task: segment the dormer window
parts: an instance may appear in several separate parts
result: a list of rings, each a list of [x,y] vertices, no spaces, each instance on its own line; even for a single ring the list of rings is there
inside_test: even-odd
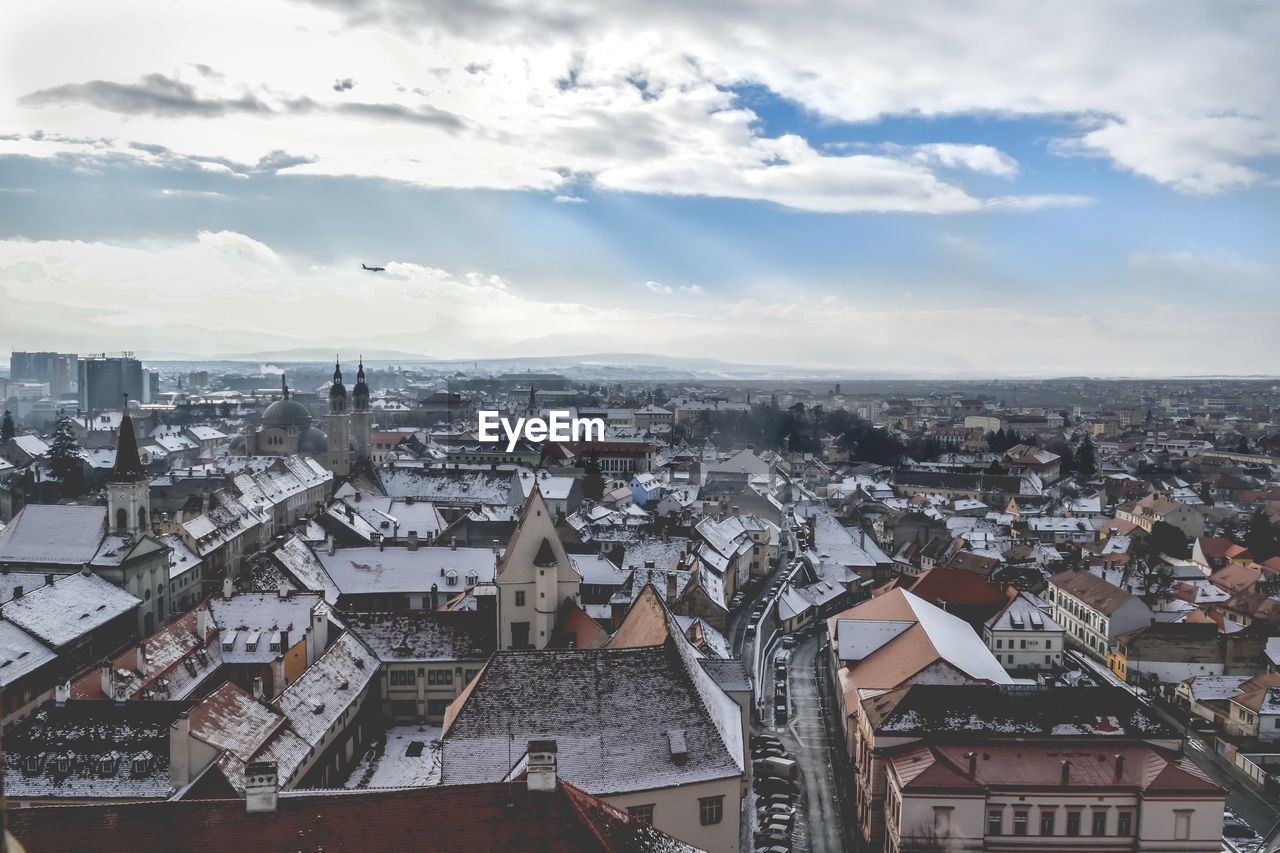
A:
[[[450,570],[446,575],[447,584],[451,586],[457,584],[457,572]]]
[[[64,754],[57,757],[56,762],[56,768],[58,773],[63,774],[69,773],[71,768],[71,758],[67,755]]]
[[[131,767],[132,773],[135,777],[145,776],[151,772],[152,764],[152,759],[149,753],[145,753],[137,755],[133,758]]]
[[[32,755],[27,758],[24,765],[24,769],[27,775],[33,775],[39,772],[41,763],[39,755]]]
[[[99,772],[104,776],[111,776],[116,772],[117,766],[117,759],[113,754],[102,758],[99,762]]]
[[[477,584],[478,580],[478,575],[474,572],[468,572],[466,576],[466,582],[468,586],[473,586]]]

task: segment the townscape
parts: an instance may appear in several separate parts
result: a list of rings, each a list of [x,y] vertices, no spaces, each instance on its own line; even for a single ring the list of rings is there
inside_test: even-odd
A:
[[[558,372],[390,362],[341,353],[333,363],[145,362],[131,355],[14,352],[0,387],[0,684],[6,829],[25,850],[349,850],[904,851],[978,850],[1273,851],[1280,794],[1280,388],[1273,379],[1004,380],[739,379],[601,368]],[[516,418],[568,416],[603,421],[603,433],[575,441],[479,440],[478,411]]]

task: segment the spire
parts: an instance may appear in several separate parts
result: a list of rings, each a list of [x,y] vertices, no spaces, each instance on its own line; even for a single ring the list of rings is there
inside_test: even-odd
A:
[[[142,468],[132,421],[128,414],[126,409],[120,425],[114,466],[109,482],[136,482],[150,479]]]
[[[356,382],[353,389],[353,408],[357,411],[368,411],[369,391],[366,381],[362,355],[359,360]]]
[[[282,371],[281,379],[283,399],[289,399],[289,392],[285,375]]]
[[[333,376],[333,383],[338,384],[342,383],[342,378],[339,359],[337,355],[335,355],[335,370]]]

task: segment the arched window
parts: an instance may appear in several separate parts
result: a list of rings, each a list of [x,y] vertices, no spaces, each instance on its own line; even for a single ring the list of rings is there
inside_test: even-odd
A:
[[[145,531],[147,527],[147,510],[141,506],[138,511],[138,516],[139,528]]]
[[[128,528],[127,510],[122,507],[117,510],[116,517],[116,524],[117,530],[122,531]]]

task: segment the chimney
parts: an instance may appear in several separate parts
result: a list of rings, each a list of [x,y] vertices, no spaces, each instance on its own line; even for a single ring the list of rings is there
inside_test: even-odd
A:
[[[1063,760],[1061,764],[1061,782],[1064,786],[1070,784],[1070,770],[1071,762],[1068,760]]]
[[[202,607],[198,607],[196,611],[196,636],[199,643],[202,644],[207,640],[209,623],[208,622],[209,615],[207,610]]]
[[[333,556],[335,553],[335,538],[331,533],[327,538],[327,552],[329,556]]]
[[[13,587],[13,599],[17,600],[22,598],[24,593],[24,588],[20,585]]]
[[[110,698],[114,698],[114,672],[112,664],[110,660],[104,660],[100,667],[101,681],[101,690],[105,697]]]
[[[418,535],[416,530],[412,530],[408,532],[408,551],[414,551],[418,550]]]
[[[450,551],[456,551],[457,545],[457,540],[456,536],[450,536]]]
[[[667,572],[666,581],[666,601],[669,606],[674,605],[677,595],[677,586],[675,574],[672,572]]]
[[[381,553],[385,548],[385,538],[379,535],[377,539],[378,543],[378,549]]]
[[[140,676],[145,676],[147,672],[147,655],[145,643],[139,643],[136,648],[136,669]]]
[[[187,710],[183,710],[171,725],[169,735],[170,771],[170,783],[175,789],[184,787],[191,781],[190,730],[189,714]]]
[[[492,539],[492,545],[493,553],[496,555],[500,554],[501,549],[499,539]]]
[[[246,813],[274,813],[277,808],[279,788],[277,763],[273,762],[255,762],[246,765],[245,790]]]
[[[1122,779],[1124,764],[1124,756],[1120,754],[1116,754],[1114,758],[1115,762],[1115,775],[1117,780]]]
[[[282,693],[286,686],[286,680],[283,654],[278,654],[272,662],[273,684],[273,688],[274,692],[277,697]]]
[[[50,586],[54,584],[55,575],[51,573],[47,573],[45,576],[45,584]]]
[[[251,694],[255,700],[261,699],[264,691],[262,676],[255,676],[252,681],[251,688]]]
[[[64,707],[69,698],[70,688],[70,681],[64,681],[56,685],[55,690],[55,703],[57,707]]]
[[[557,786],[557,745],[555,740],[535,740],[527,742],[527,757],[526,764],[527,787],[529,791],[553,792]]]
[[[234,595],[234,584],[233,579],[229,576],[223,578],[223,597],[226,599],[231,599]]]
[[[288,582],[282,577],[278,586],[278,597],[282,599],[288,598],[290,590]]]
[[[968,773],[970,777],[976,776],[977,758],[977,753],[972,751],[966,754],[968,761],[968,767],[969,765]]]

